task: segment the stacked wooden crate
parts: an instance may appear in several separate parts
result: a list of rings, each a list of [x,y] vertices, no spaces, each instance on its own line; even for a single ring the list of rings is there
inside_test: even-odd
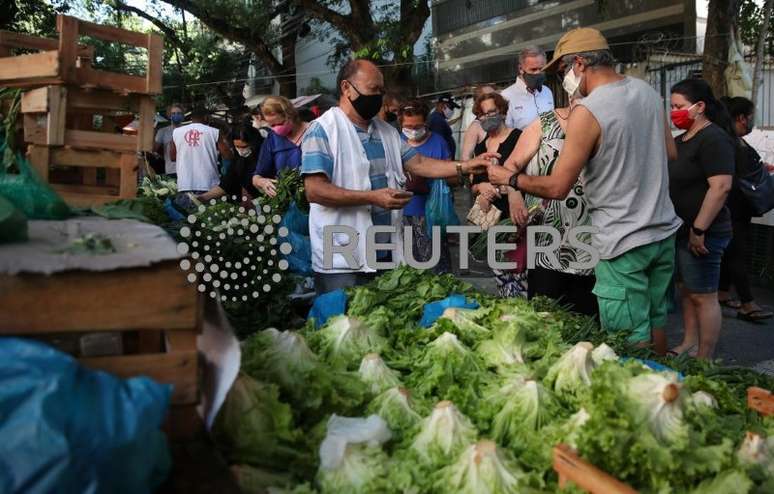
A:
[[[139,152],[152,150],[155,106],[154,95],[161,92],[163,41],[159,35],[140,33],[84,21],[60,14],[57,19],[58,39],[40,38],[0,30],[0,86],[19,87],[29,89],[23,94],[21,107],[28,158],[35,169],[72,206],[85,206],[100,204],[121,198],[130,198],[136,195]],[[94,48],[79,43],[81,35],[147,49],[147,60],[144,77],[94,69],[93,64]],[[138,115],[137,135],[126,135],[115,130],[114,119],[123,115]],[[38,52],[12,56],[14,49],[33,50]]]

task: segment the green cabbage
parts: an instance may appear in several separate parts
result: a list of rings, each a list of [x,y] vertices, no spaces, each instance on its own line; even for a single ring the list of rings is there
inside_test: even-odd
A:
[[[378,354],[374,353],[370,353],[364,357],[359,368],[359,375],[362,381],[368,386],[371,393],[376,395],[387,389],[401,385],[398,372],[391,369],[387,366]]]
[[[448,320],[452,322],[457,329],[456,334],[464,341],[471,343],[487,338],[492,334],[491,330],[475,322],[484,312],[477,310],[454,308],[446,308],[442,314],[438,321]]]
[[[312,454],[302,445],[302,432],[295,428],[290,406],[280,401],[277,386],[258,382],[244,374],[240,374],[234,383],[216,417],[212,431],[213,439],[230,463],[243,464],[259,467],[288,469],[307,473],[314,459]]]
[[[560,411],[561,407],[556,399],[550,391],[545,389],[541,384],[533,380],[528,380],[518,389],[514,392],[494,418],[492,425],[492,435],[499,443],[507,445],[521,441],[526,434],[534,433],[552,420]]]
[[[380,446],[372,446],[365,444],[347,444],[344,456],[340,462],[335,468],[327,469],[321,466],[316,477],[316,481],[322,494],[380,494],[387,490],[386,478],[389,458]]]
[[[315,333],[315,338],[318,343],[319,353],[321,358],[335,367],[345,369],[355,369],[365,355],[371,352],[379,353],[387,348],[387,341],[376,331],[365,324],[362,320],[341,315],[330,319],[325,326]]]
[[[545,379],[547,385],[558,394],[575,394],[580,390],[591,384],[591,375],[594,365],[591,354],[593,347],[592,343],[582,342],[577,344],[562,356],[549,370]]]
[[[627,385],[630,399],[635,403],[640,416],[648,425],[654,436],[663,441],[674,441],[688,433],[683,418],[683,409],[686,403],[687,394],[677,379],[677,375],[673,373],[646,373],[632,378]]]
[[[482,341],[475,351],[487,367],[502,370],[512,369],[525,363],[523,352],[523,348],[525,344],[525,340],[521,331],[510,329],[506,330],[498,331],[492,339]]]
[[[426,463],[441,465],[446,463],[463,449],[476,440],[478,434],[476,429],[467,417],[465,417],[450,401],[442,401],[435,406],[430,416],[423,420],[419,432],[409,447]]]
[[[413,428],[422,421],[421,409],[410,396],[410,392],[405,388],[397,387],[393,387],[383,392],[374,399],[369,406],[368,413],[380,416],[388,425],[391,430],[399,433]]]
[[[475,444],[469,446],[455,462],[445,467],[438,472],[438,479],[435,485],[437,492],[444,493],[469,494],[519,494],[523,491],[520,480],[524,475],[514,460],[504,450],[498,449],[494,442],[487,440],[483,440]]]
[[[592,359],[595,365],[600,365],[604,362],[608,360],[612,360],[614,361],[618,360],[618,356],[612,348],[606,344],[602,343],[595,348],[592,352]]]

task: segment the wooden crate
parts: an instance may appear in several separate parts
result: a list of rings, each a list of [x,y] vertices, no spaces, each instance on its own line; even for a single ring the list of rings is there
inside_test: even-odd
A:
[[[67,85],[85,88],[102,88],[120,93],[161,94],[163,47],[163,38],[157,35],[134,32],[114,27],[101,25],[60,14],[57,18],[58,39],[34,37],[6,31],[0,31],[0,86],[21,87],[38,87],[50,85]],[[79,44],[79,36],[90,36],[101,40],[126,44],[147,49],[148,57],[144,77],[99,70],[92,67],[93,48]],[[12,56],[12,49],[38,50],[38,52]]]
[[[28,337],[75,334],[87,332],[118,331],[124,336],[126,354],[115,356],[78,358],[83,365],[125,377],[143,375],[174,386],[167,429],[171,436],[182,438],[193,434],[202,426],[195,408],[199,401],[200,385],[196,339],[201,323],[201,300],[194,286],[189,283],[175,261],[168,261],[145,268],[103,272],[67,271],[49,276],[38,274],[0,275],[0,335]]]
[[[140,165],[137,152],[151,151],[153,146],[153,118],[156,106],[150,95],[119,95],[108,91],[96,90],[86,91],[80,88],[61,86],[47,86],[24,92],[21,102],[25,141],[30,143],[27,157],[42,179],[52,184],[53,188],[72,206],[87,207],[115,200],[135,197],[137,188],[137,172]],[[111,126],[112,121],[117,115],[138,114],[138,135],[117,134]],[[53,173],[57,167],[75,167],[66,175]],[[98,116],[103,122],[102,130],[95,130],[93,123]],[[97,180],[100,169],[104,170],[102,182]]]
[[[562,490],[569,480],[591,494],[637,494],[634,489],[579,457],[571,447],[565,444],[558,444],[553,451],[553,466],[559,477],[559,486]]]
[[[764,416],[769,416],[774,415],[774,396],[771,391],[757,387],[750,387],[747,391],[747,399],[748,407]]]

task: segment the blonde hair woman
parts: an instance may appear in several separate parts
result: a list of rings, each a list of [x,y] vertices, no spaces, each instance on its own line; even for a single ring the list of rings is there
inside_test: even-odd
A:
[[[261,106],[261,111],[264,121],[270,125],[272,132],[268,135],[261,148],[255,173],[252,181],[254,186],[270,197],[276,196],[276,179],[282,169],[297,169],[301,164],[301,141],[308,128],[308,124],[301,121],[297,110],[287,98],[280,96],[270,96],[264,100]]]

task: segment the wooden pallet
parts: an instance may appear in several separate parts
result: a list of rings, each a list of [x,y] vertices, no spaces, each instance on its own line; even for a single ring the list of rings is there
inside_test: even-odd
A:
[[[136,196],[139,163],[137,152],[151,151],[153,146],[153,119],[155,104],[150,95],[121,95],[101,90],[86,91],[82,89],[63,86],[47,86],[24,92],[21,103],[25,142],[30,143],[27,154],[29,160],[42,179],[48,182],[71,206],[88,207],[119,199],[128,199]],[[111,123],[115,117],[128,114],[138,114],[138,135],[126,135],[114,133]],[[69,174],[57,176],[53,171],[59,167],[73,167]],[[94,130],[94,119],[102,120],[102,130]],[[98,182],[98,174],[104,175]]]
[[[0,30],[0,86],[19,87],[40,87],[50,85],[67,85],[85,88],[102,88],[125,94],[133,93],[150,95],[161,93],[163,38],[157,35],[134,32],[114,27],[101,25],[60,14],[57,18],[58,39],[36,37]],[[88,36],[106,41],[126,44],[146,49],[148,54],[144,77],[94,69],[92,65],[94,54],[93,48],[78,44],[79,36]],[[11,56],[14,49],[37,50],[37,52]]]
[[[195,408],[199,401],[200,386],[196,340],[201,323],[201,300],[194,286],[187,282],[176,261],[168,261],[145,268],[103,272],[69,271],[48,276],[36,274],[0,275],[0,335],[30,337],[71,335],[86,332],[119,331],[123,336],[125,355],[78,358],[83,365],[125,377],[144,375],[174,386],[167,429],[172,437],[188,437],[196,432],[202,425]]]

